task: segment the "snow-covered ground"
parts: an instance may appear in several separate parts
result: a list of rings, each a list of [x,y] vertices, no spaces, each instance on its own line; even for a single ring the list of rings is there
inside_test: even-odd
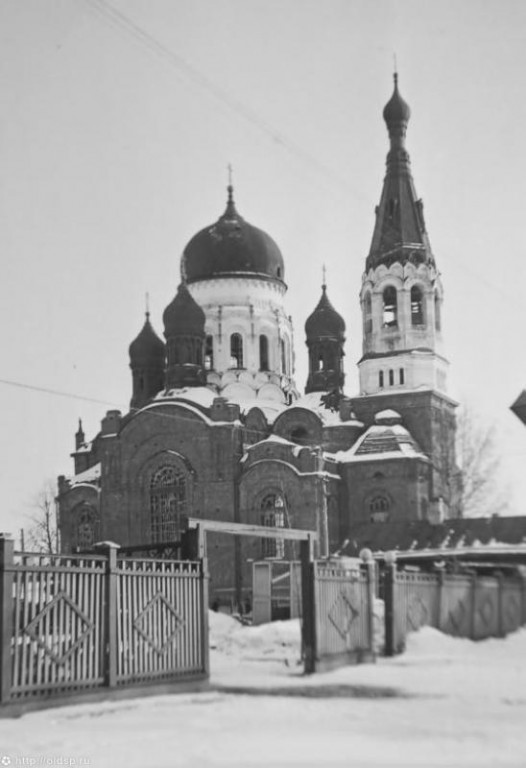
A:
[[[229,766],[314,766],[321,768],[337,766],[416,766],[423,768],[438,766],[526,766],[526,628],[503,640],[489,640],[478,643],[448,637],[429,627],[409,636],[407,653],[394,659],[380,659],[377,664],[349,667],[306,678],[299,661],[299,622],[280,622],[255,628],[243,627],[229,617],[211,613],[211,638],[212,690],[202,693],[147,697],[130,700],[71,706],[26,715],[18,720],[0,720],[0,759],[0,765],[87,765],[96,767]]]

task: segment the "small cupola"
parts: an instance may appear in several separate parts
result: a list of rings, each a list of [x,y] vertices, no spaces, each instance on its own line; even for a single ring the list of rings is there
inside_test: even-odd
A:
[[[163,342],[155,332],[150,321],[150,314],[147,310],[143,327],[137,337],[132,342],[129,347],[130,366],[139,366],[160,364],[164,367],[165,346]]]
[[[409,106],[401,96],[398,87],[398,75],[395,71],[394,76],[394,90],[390,99],[384,108],[383,113],[383,117],[390,133],[392,128],[398,124],[403,123],[407,124],[411,116],[411,111]]]
[[[130,367],[132,371],[132,383],[133,389],[130,407],[134,409],[141,408],[159,392],[164,387],[165,353],[165,345],[155,332],[151,324],[149,311],[147,311],[143,327],[129,347]]]
[[[344,380],[343,363],[345,335],[345,323],[342,317],[334,308],[329,300],[324,275],[324,281],[322,285],[322,294],[317,306],[305,323],[306,342],[309,352],[309,373],[305,393],[323,391],[342,391]]]
[[[205,330],[205,313],[193,298],[184,282],[179,285],[176,296],[164,311],[163,318],[165,328],[164,333],[167,343],[166,388],[170,389],[188,386],[196,386],[205,385],[206,377],[203,365]]]

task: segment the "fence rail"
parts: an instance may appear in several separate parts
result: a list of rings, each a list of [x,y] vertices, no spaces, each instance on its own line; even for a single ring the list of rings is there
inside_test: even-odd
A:
[[[98,555],[41,555],[30,553],[14,553],[13,540],[0,536],[0,615],[2,623],[2,643],[0,647],[0,704],[7,704],[60,695],[155,682],[200,679],[208,677],[208,606],[206,561],[189,561],[119,558],[115,545],[104,546]]]
[[[520,577],[484,576],[473,574],[449,574],[441,573],[431,574],[397,571],[395,564],[387,564],[384,572],[385,626],[386,655],[403,651],[407,634],[424,626],[434,627],[447,634],[478,640],[490,637],[502,637],[526,624],[526,581]]]

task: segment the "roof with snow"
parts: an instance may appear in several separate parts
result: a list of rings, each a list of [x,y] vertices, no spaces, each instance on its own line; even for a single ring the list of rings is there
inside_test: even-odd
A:
[[[336,454],[337,460],[343,463],[365,461],[377,459],[417,458],[428,460],[428,458],[406,428],[395,422],[398,415],[393,411],[384,411],[376,417],[387,414],[381,423],[371,425],[348,451],[341,451]]]
[[[352,526],[349,537],[341,548],[341,555],[357,556],[363,548],[369,548],[375,553],[384,553],[390,551],[396,551],[410,560],[410,554],[416,555],[444,553],[454,555],[486,556],[491,553],[495,555],[507,551],[523,551],[526,558],[526,516],[506,517],[493,516],[481,518],[466,518],[447,520],[439,524],[419,520],[376,523],[363,522]]]
[[[289,406],[289,410],[296,408],[303,408],[310,411],[318,416],[322,422],[323,426],[338,426],[342,424],[355,424],[363,427],[363,423],[354,418],[347,421],[342,421],[338,406],[332,404],[331,397],[331,393],[325,392],[312,392],[301,397]]]
[[[101,463],[99,462],[86,470],[69,478],[69,482],[71,486],[82,484],[92,484],[99,485],[101,474]]]

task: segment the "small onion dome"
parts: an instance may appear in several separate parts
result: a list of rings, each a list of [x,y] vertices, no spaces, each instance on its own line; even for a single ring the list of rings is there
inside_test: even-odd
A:
[[[389,101],[386,105],[383,111],[383,117],[388,127],[392,124],[401,122],[406,123],[409,121],[411,115],[411,111],[409,106],[400,95],[398,88],[398,76],[396,72],[394,75],[394,91]]]
[[[137,364],[139,365],[164,364],[165,346],[163,342],[156,334],[150,322],[149,315],[147,311],[144,325],[138,336],[129,346],[129,351],[130,361],[132,365]]]
[[[322,295],[318,304],[314,311],[308,318],[305,324],[305,331],[308,339],[317,338],[335,338],[343,340],[345,332],[345,322],[338,312],[333,307],[327,296],[325,283],[322,287]]]
[[[166,308],[163,314],[163,320],[165,328],[164,334],[166,338],[174,335],[197,336],[204,336],[205,322],[205,313],[193,298],[184,283],[180,283],[176,296]]]
[[[184,250],[181,260],[181,273],[184,280],[189,283],[215,278],[243,276],[284,281],[284,261],[278,246],[268,234],[245,221],[237,212],[233,199],[232,187],[228,186],[228,202],[225,212],[216,223],[203,229],[192,238]]]

